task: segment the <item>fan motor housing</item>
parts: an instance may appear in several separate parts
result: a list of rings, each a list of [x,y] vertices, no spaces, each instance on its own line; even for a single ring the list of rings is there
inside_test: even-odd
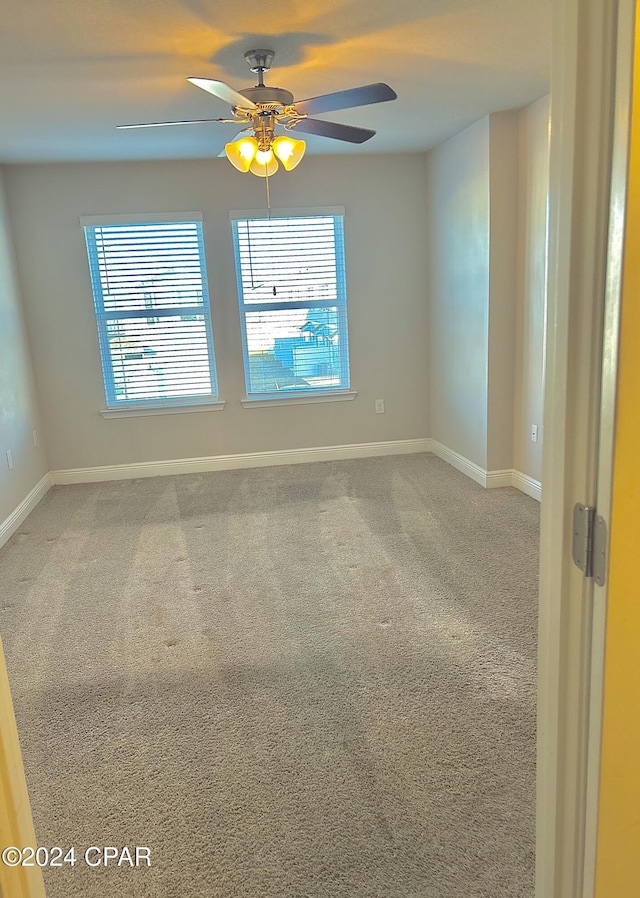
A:
[[[256,104],[276,106],[287,106],[292,104],[294,100],[293,94],[290,91],[280,88],[261,85],[254,87],[243,89],[238,92]]]

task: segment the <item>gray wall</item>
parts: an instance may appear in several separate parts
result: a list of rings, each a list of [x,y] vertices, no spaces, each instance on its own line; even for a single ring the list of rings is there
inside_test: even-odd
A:
[[[48,471],[48,466],[44,446],[44,436],[40,423],[29,348],[26,335],[15,267],[13,240],[8,218],[5,197],[3,172],[0,168],[0,524],[8,517]],[[13,470],[8,469],[5,452],[11,450],[13,458]],[[34,429],[38,432],[38,449],[34,445],[32,434]]]
[[[514,466],[518,470],[540,482],[542,472],[542,432],[547,255],[547,216],[549,189],[549,98],[545,97],[521,111],[519,118],[520,141],[519,174],[519,211],[518,286],[514,420]],[[530,442],[531,424],[538,425],[538,443]]]
[[[487,413],[490,245],[489,120],[487,116],[426,155],[427,188],[426,192],[429,326],[428,348],[429,372],[430,437],[483,468],[487,468]]]
[[[513,469],[514,388],[515,338],[518,275],[518,163],[519,117],[517,111],[494,113],[490,117],[490,276],[487,420],[487,470],[492,471]]]
[[[492,114],[427,154],[427,256],[428,260],[430,437],[489,472],[514,469],[540,481],[541,443],[530,443],[531,424],[542,424],[542,408],[548,184],[548,97],[524,109]]]
[[[427,323],[425,238],[426,226],[424,155],[401,156],[311,157],[295,172],[279,174],[271,183],[272,207],[346,206],[345,233],[352,386],[359,394],[353,402],[243,409],[239,403],[245,392],[229,210],[265,208],[265,186],[263,180],[234,172],[225,159],[173,162],[8,166],[7,179],[11,217],[16,238],[18,264],[52,469],[59,469],[296,448],[428,437],[428,360],[424,348]],[[228,406],[221,412],[104,420],[99,413],[105,404],[86,252],[78,219],[80,215],[203,210],[206,251],[220,391]],[[385,398],[385,415],[375,415],[374,399]]]
[[[299,170],[272,180],[273,207],[345,205],[352,385],[360,393],[354,402],[243,410],[239,402],[244,390],[236,291],[228,210],[264,208],[264,182],[231,171],[225,159],[177,162],[8,166],[4,168],[13,234],[0,196],[0,521],[9,514],[47,470],[43,445],[46,434],[50,469],[57,469],[307,447],[431,437],[487,470],[515,469],[539,481],[541,470],[548,178],[548,97],[518,112],[494,113],[426,155],[309,158]],[[85,214],[203,210],[221,395],[228,401],[225,411],[104,421],[98,411],[105,406],[87,262],[78,216]],[[18,285],[21,289],[42,412],[41,425]],[[385,398],[386,414],[374,414],[374,399]],[[9,473],[3,454],[10,447],[15,469]],[[538,444],[530,441],[531,423],[540,425]],[[33,448],[32,429],[40,431],[40,448]],[[17,279],[12,242],[18,259]]]

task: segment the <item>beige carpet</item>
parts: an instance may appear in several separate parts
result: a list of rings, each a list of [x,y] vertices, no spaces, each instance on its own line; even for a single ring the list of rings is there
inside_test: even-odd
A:
[[[65,867],[44,873],[49,898],[512,898],[533,896],[535,670],[538,504],[512,489],[485,491],[436,458],[422,455],[54,488],[0,553],[0,617],[39,843],[46,846],[150,846],[150,869]]]

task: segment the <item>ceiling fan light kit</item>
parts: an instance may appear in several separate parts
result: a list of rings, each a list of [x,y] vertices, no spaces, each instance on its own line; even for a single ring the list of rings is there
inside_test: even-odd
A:
[[[270,148],[269,150],[258,150],[254,159],[249,167],[249,171],[253,174],[262,177],[269,177],[273,175],[277,172],[279,165],[277,160],[273,152]]]
[[[248,172],[251,165],[259,148],[257,139],[247,136],[237,141],[225,144],[225,153],[228,159],[237,170],[243,173]]]
[[[184,122],[166,122],[119,126],[124,129],[201,123],[210,121],[245,125],[237,139],[225,145],[224,152],[231,164],[242,173],[250,172],[258,176],[267,178],[276,173],[280,162],[286,171],[292,171],[302,160],[306,147],[305,141],[274,132],[279,125],[286,131],[296,130],[353,143],[362,143],[374,136],[376,131],[308,117],[312,115],[397,99],[395,92],[385,83],[376,83],[296,102],[291,92],[282,88],[271,87],[264,84],[264,74],[269,71],[275,55],[271,49],[249,50],[244,56],[252,72],[258,74],[258,85],[238,91],[223,82],[209,79],[189,78],[189,82],[230,104],[234,117]],[[247,135],[246,131],[253,131],[253,136]]]
[[[306,142],[282,135],[274,138],[270,146],[263,150],[255,137],[246,136],[238,140],[225,145],[225,155],[238,171],[245,173],[249,171],[263,177],[273,175],[278,169],[278,159],[286,171],[292,171],[302,159],[306,148]]]
[[[303,157],[306,149],[306,144],[303,140],[299,140],[286,136],[281,135],[276,137],[273,142],[272,147],[274,152],[282,164],[286,171],[291,171],[296,168]]]

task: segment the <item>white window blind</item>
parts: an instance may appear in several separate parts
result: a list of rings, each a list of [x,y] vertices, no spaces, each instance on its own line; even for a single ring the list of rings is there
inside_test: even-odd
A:
[[[284,214],[266,218],[242,217],[242,213],[232,213],[232,219],[245,368],[247,397],[349,389],[349,376],[343,224],[342,214]]]
[[[183,221],[169,215],[167,220],[96,224],[83,221],[93,290],[107,405],[111,408],[198,403],[217,398],[217,387],[201,221]]]

